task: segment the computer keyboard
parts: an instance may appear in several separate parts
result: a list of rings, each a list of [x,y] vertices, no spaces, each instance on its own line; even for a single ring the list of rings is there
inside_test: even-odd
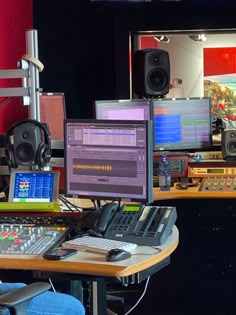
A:
[[[118,248],[123,250],[130,251],[134,250],[137,246],[137,244],[133,243],[126,242],[95,237],[89,236],[84,236],[62,243],[62,247],[75,249],[83,251],[93,252],[95,253],[106,254],[109,250]]]

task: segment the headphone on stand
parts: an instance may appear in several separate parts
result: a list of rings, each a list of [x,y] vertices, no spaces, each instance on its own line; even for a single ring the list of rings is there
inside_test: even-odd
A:
[[[16,168],[20,165],[31,166],[38,166],[40,169],[44,167],[49,163],[51,156],[52,152],[51,145],[51,137],[50,132],[46,124],[38,122],[37,120],[28,119],[17,122],[10,126],[5,135],[5,149],[6,159],[7,163],[10,168]],[[13,135],[13,143],[11,140],[11,135]]]

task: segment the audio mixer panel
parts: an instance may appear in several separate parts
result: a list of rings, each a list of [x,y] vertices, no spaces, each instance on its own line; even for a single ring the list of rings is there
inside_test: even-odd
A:
[[[28,255],[41,255],[50,249],[58,245],[65,240],[68,235],[70,231],[70,227],[56,226],[37,226],[25,224],[0,224],[0,254],[12,254],[19,255],[17,254]]]
[[[223,161],[225,162],[189,162],[188,171],[188,177],[209,177],[236,176],[236,163],[234,162],[229,162]]]
[[[38,226],[50,226],[54,225],[59,226],[63,226],[70,227],[77,226],[81,223],[82,217],[82,213],[78,212],[50,213],[52,212],[44,213],[39,213],[35,212],[31,213],[27,212],[15,212],[8,213],[10,212],[4,212],[0,211],[0,224],[28,224]]]
[[[206,192],[206,191],[209,192],[215,191],[216,192],[235,192],[236,190],[236,177],[228,177],[222,176],[224,177],[213,177],[203,178],[200,186],[199,191]]]

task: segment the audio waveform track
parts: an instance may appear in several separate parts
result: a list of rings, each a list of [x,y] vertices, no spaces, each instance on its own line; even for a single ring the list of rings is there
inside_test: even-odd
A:
[[[86,159],[73,159],[73,174],[76,175],[90,175],[99,176],[120,177],[124,177],[135,178],[137,175],[137,161],[132,161],[112,160],[114,161],[108,160],[101,160],[98,164],[98,160]],[[93,162],[96,161],[96,163]]]

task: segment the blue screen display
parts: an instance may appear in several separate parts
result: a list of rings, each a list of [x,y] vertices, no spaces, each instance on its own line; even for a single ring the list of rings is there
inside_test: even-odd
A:
[[[32,173],[20,172],[15,174],[15,179],[13,197],[13,201],[24,202],[52,202],[53,198],[54,176],[54,174],[50,173]]]
[[[211,120],[211,103],[209,97],[195,97],[195,98],[155,99],[153,101],[153,129],[154,149],[155,151],[168,150],[190,150],[207,148],[211,147],[212,143]]]

